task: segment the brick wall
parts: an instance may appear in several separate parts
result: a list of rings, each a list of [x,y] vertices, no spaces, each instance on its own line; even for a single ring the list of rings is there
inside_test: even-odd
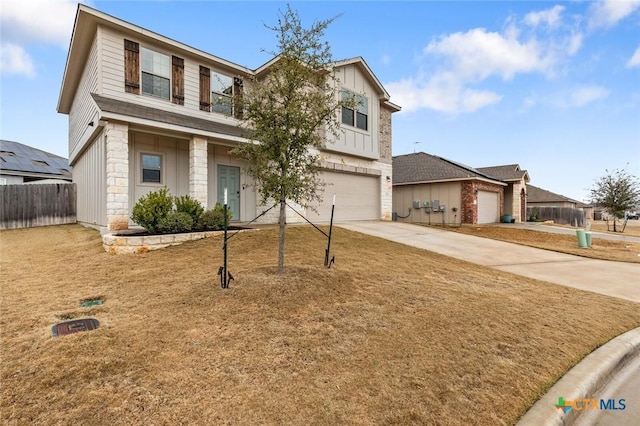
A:
[[[500,199],[499,201],[500,209],[499,215],[502,216],[504,208],[504,187],[500,185],[492,184],[488,182],[478,181],[464,181],[461,186],[461,200],[462,206],[461,219],[461,223],[466,224],[475,224],[478,220],[477,197],[476,191],[481,190],[483,191],[498,192]]]

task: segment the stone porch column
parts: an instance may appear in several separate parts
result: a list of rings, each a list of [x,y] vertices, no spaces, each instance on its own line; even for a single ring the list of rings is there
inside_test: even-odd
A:
[[[392,199],[393,190],[392,183],[392,165],[390,164],[381,163],[379,165],[381,169],[381,175],[380,179],[381,187],[381,220],[390,221],[392,218],[392,212],[393,208]]]
[[[193,136],[189,143],[189,192],[190,196],[200,201],[206,210],[207,209],[208,193],[208,143],[206,138]]]
[[[107,195],[106,201],[107,223],[107,227],[109,231],[125,230],[128,229],[129,214],[129,202],[128,198],[129,186],[129,173],[128,124],[116,123],[108,123],[104,129],[106,137],[106,173]]]

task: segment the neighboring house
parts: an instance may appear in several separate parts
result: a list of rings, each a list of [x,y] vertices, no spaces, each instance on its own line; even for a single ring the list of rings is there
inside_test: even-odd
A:
[[[594,206],[589,205],[562,195],[531,185],[527,185],[527,208],[555,207],[570,208],[586,212],[585,213],[585,219],[593,220],[594,216]]]
[[[505,189],[509,187],[508,183],[475,169],[444,158],[421,152],[393,157],[393,212],[397,220],[424,223],[470,224],[499,222],[504,210]]]
[[[527,184],[530,180],[529,174],[526,170],[522,170],[518,164],[475,168],[480,172],[499,179],[503,182],[507,183],[504,194],[504,205],[503,214],[511,215],[515,222],[526,221]]]
[[[29,183],[60,182],[64,181],[71,182],[72,178],[72,170],[67,159],[29,146],[21,143],[10,141],[0,140],[0,184],[16,184]]]
[[[234,220],[251,221],[267,207],[261,206],[252,182],[243,171],[245,164],[229,152],[234,146],[247,142],[239,125],[242,111],[235,106],[249,77],[260,77],[269,69],[269,63],[253,70],[204,52],[83,5],[78,5],[57,111],[69,115],[69,157],[78,194],[77,220],[82,223],[106,227],[110,230],[127,229],[130,223],[129,217],[136,201],[148,192],[165,186],[175,195],[190,195],[199,200],[209,209],[222,200],[223,188],[227,187]],[[389,101],[389,95],[363,59],[359,57],[334,63],[334,71],[341,83],[340,91],[352,92],[362,101],[357,109],[342,111],[342,134],[339,140],[328,143],[321,153],[321,176],[328,184],[325,191],[324,202],[317,206],[319,214],[302,211],[311,220],[329,220],[333,193],[337,194],[336,219],[391,219],[392,177],[391,150],[391,114],[401,109]],[[289,212],[291,221],[300,220],[293,212]],[[277,211],[266,220],[276,221]]]

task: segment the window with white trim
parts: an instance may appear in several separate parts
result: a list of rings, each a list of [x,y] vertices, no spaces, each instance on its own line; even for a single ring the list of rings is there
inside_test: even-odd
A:
[[[149,49],[141,46],[142,56],[142,65],[141,69],[142,75],[142,93],[168,100],[170,99],[171,73],[171,60],[169,56]]]
[[[211,111],[231,116],[233,111],[233,94],[234,82],[233,78],[224,74],[213,71],[211,73]]]
[[[162,175],[162,167],[163,159],[161,154],[141,153],[140,159],[141,163],[141,183],[150,183],[161,184],[163,176]]]
[[[353,109],[346,106],[342,106],[342,123],[364,130],[368,130],[368,100],[365,96],[357,95],[348,91],[342,91],[342,100],[346,102],[355,101],[355,105]]]

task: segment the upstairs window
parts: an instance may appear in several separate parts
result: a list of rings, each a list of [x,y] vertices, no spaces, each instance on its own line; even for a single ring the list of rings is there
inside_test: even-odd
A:
[[[162,156],[155,154],[150,154],[142,153],[141,156],[141,168],[142,172],[141,181],[143,183],[155,183],[159,184],[162,183]]]
[[[349,101],[353,99],[355,101],[355,105],[353,109],[345,106],[342,107],[342,123],[351,126],[364,130],[368,130],[368,98],[360,95],[356,95],[347,91],[342,91],[342,97],[343,101]]]
[[[211,111],[231,116],[233,111],[233,92],[234,82],[232,77],[213,71],[211,73]]]
[[[142,93],[168,100],[170,99],[170,87],[171,65],[171,60],[169,56],[154,51],[146,48],[142,47]]]

